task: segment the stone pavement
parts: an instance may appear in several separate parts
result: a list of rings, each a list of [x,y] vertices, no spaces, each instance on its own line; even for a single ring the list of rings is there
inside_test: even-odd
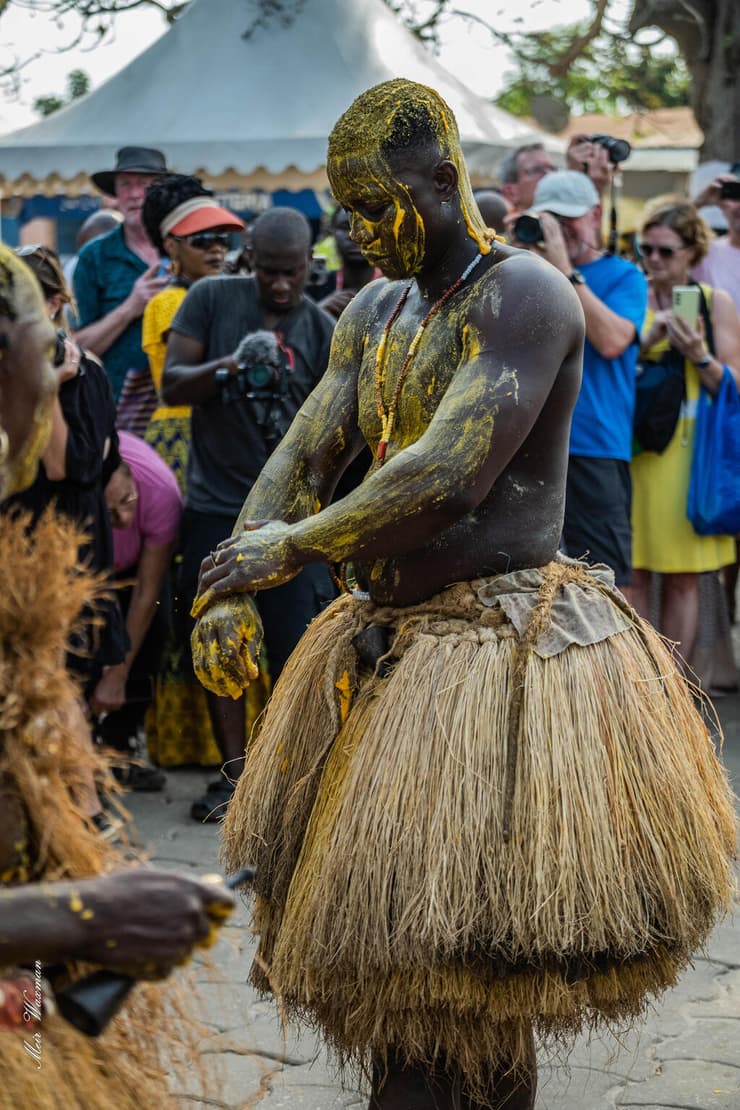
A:
[[[567,1061],[541,1058],[537,1110],[740,1110],[740,917],[739,913],[716,928],[704,953],[676,987],[652,1008],[641,1030],[620,1040],[581,1037]],[[273,1003],[260,1001],[244,982],[255,944],[248,928],[248,910],[240,905],[211,954],[215,967],[198,971],[210,1037],[202,1052],[217,1055],[224,1078],[223,1092],[207,1104],[185,1097],[183,1108],[221,1107],[230,1110],[333,1110],[349,1107],[365,1108],[368,1100],[356,1091],[343,1091],[333,1076],[320,1045],[312,1035],[281,1037]],[[213,825],[199,826],[190,821],[187,808],[213,774],[181,769],[168,774],[168,787],[162,795],[130,795],[127,800],[142,840],[158,865],[197,875],[217,870],[218,832]],[[731,696],[717,702],[725,733],[724,755],[736,792],[740,793],[740,696]]]

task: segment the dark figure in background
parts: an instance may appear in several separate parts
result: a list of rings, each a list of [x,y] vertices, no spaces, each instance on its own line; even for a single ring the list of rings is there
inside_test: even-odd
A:
[[[162,389],[166,404],[192,404],[191,437],[183,531],[183,561],[179,592],[187,601],[195,596],[200,563],[232,530],[242,504],[275,447],[287,431],[295,414],[324,373],[328,360],[334,321],[303,294],[310,262],[311,231],[306,218],[292,208],[274,208],[259,217],[252,230],[254,276],[205,277],[190,289],[171,325]],[[335,593],[326,567],[314,566],[260,599],[270,675],[274,681],[307,625]],[[208,695],[214,733],[230,778],[237,779],[242,769],[245,744],[245,700]],[[238,372],[236,352],[245,336],[262,329],[274,332],[278,340],[281,366],[263,388],[253,388]],[[234,789],[224,777],[192,808],[195,820],[219,819]]]
[[[328,231],[333,234],[342,265],[340,269],[327,273],[326,281],[322,289],[327,291],[319,302],[320,307],[337,319],[359,290],[381,274],[379,270],[366,261],[360,249],[352,240],[349,233],[349,217],[341,206],[337,206],[332,214]]]
[[[488,227],[492,228],[498,235],[505,236],[507,229],[507,219],[510,209],[509,204],[501,191],[492,188],[475,190],[473,194],[482,216]]]

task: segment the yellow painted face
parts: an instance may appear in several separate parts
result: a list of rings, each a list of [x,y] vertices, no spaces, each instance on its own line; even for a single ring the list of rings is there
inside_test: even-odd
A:
[[[420,270],[424,258],[426,239],[424,221],[407,186],[394,177],[380,155],[331,160],[327,168],[335,199],[347,210],[350,222],[350,237],[360,248],[365,258],[390,278],[395,279],[413,276]]]
[[[391,278],[409,277],[419,273],[431,241],[435,240],[433,199],[426,192],[433,173],[434,159],[451,161],[458,173],[457,204],[467,232],[484,255],[490,251],[492,235],[486,228],[473,197],[454,116],[440,96],[432,89],[401,78],[374,87],[359,96],[336,124],[330,136],[327,169],[334,196],[350,215],[351,238],[360,246],[365,256]],[[397,155],[412,145],[420,127],[429,134],[427,152],[433,151],[431,162],[412,158],[405,171],[394,172],[386,156],[389,136],[394,134]],[[409,187],[410,179],[415,181],[414,190]],[[409,137],[404,147],[404,133]]]

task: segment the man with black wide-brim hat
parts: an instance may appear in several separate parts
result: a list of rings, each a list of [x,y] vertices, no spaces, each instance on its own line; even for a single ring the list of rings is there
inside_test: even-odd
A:
[[[90,242],[82,249],[74,275],[74,285],[78,311],[79,329],[75,336],[81,344],[103,359],[118,402],[128,374],[127,390],[132,383],[145,388],[149,362],[141,348],[141,318],[148,301],[166,284],[167,278],[157,274],[160,260],[142,225],[141,211],[147,187],[160,175],[169,172],[162,152],[156,149],[128,145],[118,150],[114,168],[91,174],[92,181],[103,193],[116,198],[124,222],[110,233]]]

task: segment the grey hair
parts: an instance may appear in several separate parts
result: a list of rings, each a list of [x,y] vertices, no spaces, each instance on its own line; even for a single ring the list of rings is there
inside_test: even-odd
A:
[[[538,141],[520,146],[507,156],[499,166],[498,177],[500,184],[507,184],[516,183],[518,179],[518,160],[520,155],[526,153],[537,150],[544,150],[544,144]]]

